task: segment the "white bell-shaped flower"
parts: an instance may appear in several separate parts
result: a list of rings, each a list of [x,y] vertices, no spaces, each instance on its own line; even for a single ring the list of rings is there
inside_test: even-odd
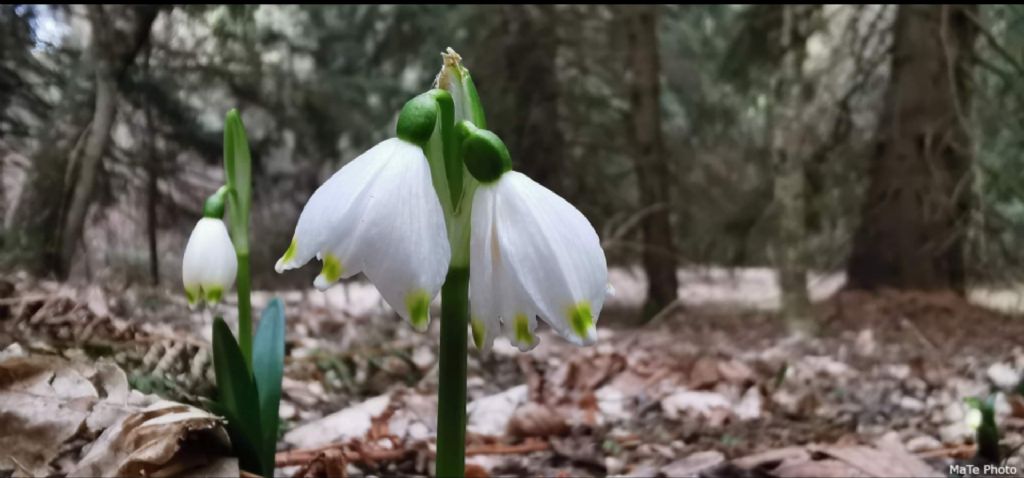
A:
[[[582,213],[561,197],[521,173],[508,171],[492,182],[481,184],[474,195],[471,220],[470,293],[471,322],[474,340],[479,348],[488,349],[500,331],[522,350],[529,350],[539,342],[534,333],[537,317],[551,325],[559,334],[577,345],[592,344],[596,339],[596,320],[604,303],[608,274],[605,256],[596,231]]]
[[[389,305],[418,329],[423,330],[429,322],[429,304],[438,293],[444,281],[451,255],[442,208],[433,186],[428,162],[421,147],[401,139],[393,138],[381,142],[343,167],[316,190],[301,212],[291,245],[274,267],[279,272],[300,267],[315,256],[323,262],[323,268],[313,283],[321,291],[336,281],[363,272],[376,287]]]
[[[195,305],[201,300],[211,303],[219,302],[225,292],[233,285],[237,271],[237,257],[225,224],[221,219],[205,217],[198,221],[188,241],[183,255],[182,270],[182,279],[189,305]]]

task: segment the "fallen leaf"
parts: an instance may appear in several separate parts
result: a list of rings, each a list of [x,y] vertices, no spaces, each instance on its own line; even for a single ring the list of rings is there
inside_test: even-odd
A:
[[[708,470],[720,464],[725,461],[724,455],[720,452],[711,450],[707,451],[698,452],[681,459],[675,461],[661,468],[661,472],[670,477],[694,477],[699,476],[701,472]]]
[[[379,416],[387,410],[391,402],[391,394],[384,394],[339,411],[312,422],[296,427],[284,435],[284,442],[296,448],[312,448],[355,438],[362,438],[371,430],[373,418]]]
[[[519,385],[503,392],[474,400],[467,407],[468,420],[466,429],[473,434],[492,436],[501,436],[505,434],[514,412],[521,404],[526,403],[528,392],[528,385]]]
[[[219,418],[195,407],[168,401],[163,401],[124,417],[101,434],[78,465],[69,473],[68,477],[103,476],[156,476],[179,473],[197,467],[227,471],[236,476],[238,472],[237,458],[229,457],[231,452],[229,440]]]
[[[725,397],[717,393],[687,390],[680,390],[661,400],[661,408],[668,418],[677,419],[684,415],[706,416],[711,417],[715,409],[731,410],[731,404]]]
[[[0,446],[5,452],[0,458],[0,475],[9,472],[16,476],[66,475],[71,476],[109,476],[179,474],[199,471],[238,476],[237,460],[229,457],[230,444],[219,418],[199,409],[130,390],[125,372],[112,362],[101,360],[95,364],[56,356],[26,354],[20,347],[12,346],[0,353]],[[81,449],[81,460],[59,458],[69,451]]]
[[[507,428],[508,434],[517,437],[543,437],[563,435],[568,432],[569,426],[566,419],[557,410],[550,406],[533,402],[528,402],[517,408],[508,422]]]
[[[708,357],[700,357],[693,365],[690,371],[688,383],[689,388],[696,389],[703,389],[714,385],[722,378],[719,372],[719,361]]]

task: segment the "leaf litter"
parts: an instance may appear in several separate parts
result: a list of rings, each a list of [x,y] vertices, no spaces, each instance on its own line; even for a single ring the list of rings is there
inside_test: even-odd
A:
[[[973,432],[966,424],[963,398],[995,393],[1003,448],[1010,451],[1024,443],[1024,399],[1012,392],[1013,379],[1024,372],[1024,321],[1008,313],[991,311],[942,294],[842,292],[816,304],[814,313],[823,333],[814,338],[794,340],[771,310],[691,303],[642,327],[628,322],[623,304],[609,304],[596,346],[578,349],[543,329],[539,347],[526,355],[500,340],[490,354],[470,351],[467,470],[470,476],[735,476],[933,476],[973,454]],[[388,474],[429,474],[434,454],[437,320],[426,335],[412,332],[380,302],[363,297],[365,285],[351,281],[332,293],[284,292],[289,329],[281,414],[284,422],[277,460],[279,476],[354,476]],[[18,473],[70,474],[74,466],[125,463],[125,452],[110,452],[106,459],[83,459],[111,445],[121,416],[104,417],[96,403],[145,395],[133,390],[145,377],[170,383],[155,391],[194,406],[210,390],[208,365],[197,359],[208,338],[209,319],[172,300],[150,307],[136,307],[143,294],[108,301],[101,292],[21,282],[0,322],[0,337],[68,361],[97,371],[53,373],[67,403],[60,413],[45,414],[54,447],[31,441],[35,455],[1,463]],[[223,430],[178,408],[185,434]],[[26,370],[21,387],[53,386]],[[134,357],[140,338],[151,357]],[[271,296],[262,292],[253,299],[257,308]],[[1006,463],[1023,466],[1019,452]],[[111,367],[123,367],[124,384]],[[77,349],[78,361],[66,359]]]

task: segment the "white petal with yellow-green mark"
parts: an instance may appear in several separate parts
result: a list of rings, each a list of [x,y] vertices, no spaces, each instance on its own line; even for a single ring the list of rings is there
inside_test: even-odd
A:
[[[275,266],[278,272],[299,267],[315,256],[323,260],[323,268],[313,284],[322,291],[337,280],[363,272],[376,287],[389,305],[418,329],[425,329],[429,321],[429,304],[438,293],[444,281],[450,259],[450,250],[441,205],[432,185],[429,166],[421,147],[395,138],[383,141],[344,166],[315,191],[301,213],[291,245]]]
[[[470,305],[475,337],[480,336],[483,348],[488,348],[499,329],[522,350],[533,348],[538,340],[534,335],[535,317],[539,317],[569,341],[579,345],[592,344],[596,339],[596,321],[604,302],[608,275],[606,260],[595,230],[579,210],[551,191],[520,173],[511,170],[492,183],[479,185],[473,200],[470,272]]]
[[[237,261],[236,254],[226,227],[222,220],[214,218],[203,218],[198,221],[188,241],[183,255],[182,268],[182,278],[189,304],[194,305],[203,300],[213,304],[219,302],[224,294],[233,284],[237,271]]]

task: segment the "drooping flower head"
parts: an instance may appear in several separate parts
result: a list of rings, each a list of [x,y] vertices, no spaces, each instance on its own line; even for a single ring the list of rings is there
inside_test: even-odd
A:
[[[226,291],[232,287],[237,273],[237,257],[227,229],[221,218],[223,211],[223,198],[215,196],[209,200],[204,208],[204,217],[199,220],[192,232],[184,251],[182,265],[182,279],[189,305],[194,306],[203,300],[211,304],[219,303]]]
[[[582,213],[558,195],[519,172],[512,171],[507,149],[495,135],[465,122],[459,126],[464,138],[463,148],[466,164],[470,171],[481,183],[475,193],[472,206],[472,231],[470,263],[470,304],[473,335],[478,347],[489,348],[494,338],[501,332],[522,350],[529,350],[538,343],[534,334],[537,316],[570,342],[580,345],[592,344],[596,339],[596,321],[604,302],[608,277],[606,261],[597,233]]]
[[[280,272],[302,266],[314,257],[322,261],[322,269],[313,284],[322,291],[338,280],[363,272],[391,307],[418,329],[424,329],[429,321],[429,304],[440,290],[448,267],[450,252],[441,205],[432,185],[430,167],[421,146],[413,143],[432,133],[433,123],[427,132],[413,132],[381,142],[344,166],[315,191],[301,213],[290,247],[277,262],[275,269]]]

